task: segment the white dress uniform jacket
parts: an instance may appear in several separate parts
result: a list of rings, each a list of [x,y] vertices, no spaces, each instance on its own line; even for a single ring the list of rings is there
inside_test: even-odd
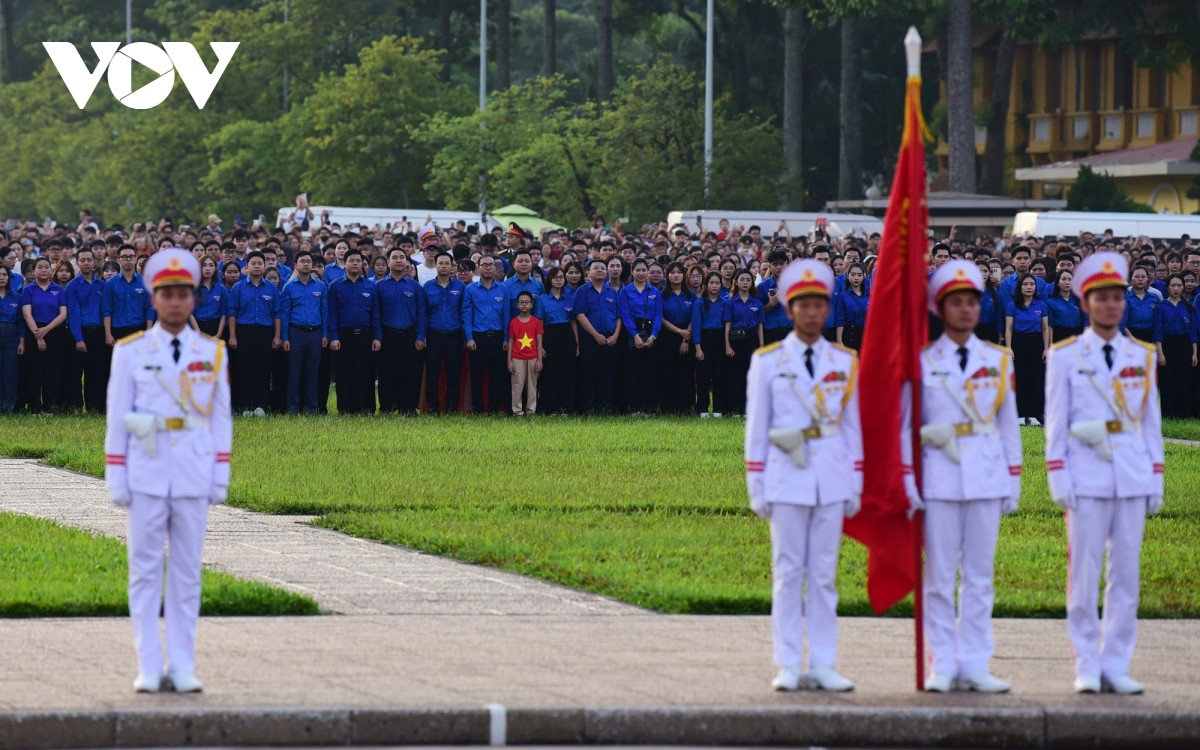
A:
[[[1010,386],[1012,374],[1012,356],[1008,349],[971,337],[965,344],[968,354],[965,370],[960,367],[958,345],[943,335],[929,346],[922,355],[922,425],[948,433],[954,444],[949,451],[924,440],[922,452],[922,499],[927,500],[961,501],[994,498],[1018,498],[1021,489],[1022,452],[1015,403]]]
[[[858,365],[856,352],[821,339],[813,345],[814,375],[808,375],[804,353],[807,346],[792,333],[780,342],[758,349],[749,369],[745,455],[749,496],[754,504],[775,503],[811,506],[845,502],[862,493],[863,454],[856,384]],[[801,448],[806,456],[806,467],[799,466],[787,452],[771,443],[771,430],[812,430]]]
[[[105,443],[106,457],[106,481],[112,502],[127,507],[133,493],[157,497],[203,498],[211,502],[224,501],[229,483],[232,422],[225,343],[186,328],[180,333],[181,355],[178,364],[173,361],[172,335],[155,326],[148,331],[125,338],[115,346],[108,390],[109,414]],[[141,436],[131,435],[124,415],[133,413],[156,417],[155,429]],[[182,420],[183,429],[167,429],[181,424],[167,420]]]

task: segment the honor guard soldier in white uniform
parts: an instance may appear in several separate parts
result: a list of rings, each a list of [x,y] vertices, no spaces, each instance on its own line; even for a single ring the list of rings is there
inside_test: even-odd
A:
[[[921,435],[922,441],[922,496],[924,504],[925,569],[924,592],[927,640],[933,657],[933,669],[924,686],[927,691],[944,693],[956,688],[988,693],[1008,692],[1011,684],[990,675],[988,663],[994,651],[992,625],[994,558],[1001,516],[1016,511],[1021,487],[1022,449],[1014,395],[1010,387],[1013,359],[1010,350],[978,339],[973,333],[979,318],[984,279],[973,262],[951,261],[938,268],[929,280],[928,309],[942,320],[944,333],[922,353]],[[956,614],[954,588],[961,572]]]
[[[109,384],[106,441],[106,481],[112,502],[127,509],[129,580],[129,603],[138,668],[134,688],[139,692],[157,692],[160,688],[186,692],[201,691],[202,685],[194,676],[195,640],[201,593],[201,558],[210,504],[224,502],[229,481],[232,427],[226,353],[223,342],[194,331],[186,325],[195,305],[195,288],[200,278],[200,263],[187,251],[169,247],[154,254],[147,261],[144,274],[158,321],[151,329],[123,338],[114,348]],[[162,643],[158,621],[163,595],[164,542],[170,539],[165,606],[167,667],[164,678]]]
[[[781,669],[772,684],[775,689],[789,691],[805,687],[834,691],[851,691],[855,684],[834,670],[837,654],[836,575],[843,520],[859,511],[862,486],[862,445],[856,385],[858,363],[856,353],[822,338],[835,282],[831,269],[818,261],[802,260],[791,263],[781,274],[778,286],[794,328],[783,340],[757,350],[748,373],[745,455],[751,509],[771,523],[773,578],[772,626],[775,664]],[[809,672],[804,674],[802,660],[805,632],[810,652]]]
[[[1090,318],[1090,327],[1079,336],[1057,343],[1049,353],[1046,383],[1046,458],[1052,500],[1065,509],[1068,543],[1067,625],[1073,651],[1076,692],[1093,693],[1103,690],[1124,694],[1142,693],[1145,687],[1130,677],[1129,668],[1136,642],[1140,576],[1140,553],[1146,516],[1156,514],[1162,507],[1164,455],[1154,347],[1118,333],[1125,307],[1128,264],[1120,254],[1104,252],[1087,257],[1078,267],[1071,286]],[[1097,616],[1098,592],[1106,548],[1108,553],[1102,618]]]

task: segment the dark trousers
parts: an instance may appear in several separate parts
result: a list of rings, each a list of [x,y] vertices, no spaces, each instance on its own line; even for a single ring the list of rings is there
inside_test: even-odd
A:
[[[426,355],[426,400],[430,413],[437,414],[440,410],[438,393],[439,379],[444,367],[447,379],[446,402],[446,412],[457,411],[458,405],[462,350],[462,330],[444,331],[431,329],[427,332]]]
[[[655,344],[657,373],[656,382],[658,409],[665,413],[672,414],[689,414],[693,411],[695,402],[695,367],[694,348],[690,346],[681,354],[682,337],[664,328]]]
[[[1030,417],[1041,420],[1044,412],[1045,366],[1042,360],[1043,352],[1042,333],[1014,333],[1010,346],[1013,352],[1016,403],[1019,417],[1023,418]]]
[[[271,345],[274,333],[273,326],[245,324],[236,326],[237,350],[236,365],[233,386],[240,395],[238,401],[243,410],[265,409],[269,407],[272,351]]]
[[[792,328],[786,327],[781,327],[779,328],[764,328],[764,345],[783,340],[792,330]]]
[[[543,370],[538,379],[539,392],[538,405],[539,414],[561,413],[573,410],[576,367],[576,340],[569,323],[546,325],[543,337],[544,354]]]
[[[728,410],[736,415],[745,413],[747,394],[747,376],[752,356],[758,346],[757,331],[749,328],[745,339],[729,342],[734,352],[734,357],[730,358],[725,357],[727,396]]]
[[[634,413],[645,413],[653,410],[655,405],[657,365],[656,355],[659,343],[656,339],[654,347],[637,349],[634,343],[633,338],[628,332],[624,332],[618,345],[627,348],[622,372],[624,409]]]
[[[43,413],[60,408],[61,404],[59,400],[62,390],[62,379],[67,345],[71,338],[62,325],[45,334],[44,341],[46,345],[45,350],[40,350],[35,336],[30,332],[26,333],[25,344],[26,376],[26,402],[31,413]],[[39,328],[47,323],[38,323]]]
[[[289,327],[288,380],[286,395],[286,408],[289,413],[296,414],[302,409],[306,414],[315,414],[317,410],[317,387],[318,373],[322,350],[321,343],[323,332],[318,326],[308,331],[293,325]]]
[[[112,337],[115,343],[126,337],[138,332],[146,330],[146,325],[136,326],[114,326],[111,326]]]
[[[83,392],[85,405],[89,414],[104,414],[106,410],[106,394],[111,358],[111,350],[105,343],[105,334],[102,326],[84,327],[82,331],[86,352],[81,354],[84,385]]]
[[[1138,340],[1149,343],[1153,343],[1152,340],[1153,328],[1133,328],[1131,327],[1127,329],[1129,334]]]
[[[864,326],[844,326],[842,333],[842,345],[856,351],[860,351],[862,343],[864,330]]]
[[[197,320],[197,324],[201,332],[210,336],[216,337],[219,329],[221,320],[219,317],[215,319],[207,320]]]
[[[318,414],[328,414],[329,393],[334,374],[335,367],[333,353],[330,349],[326,348],[322,350],[318,369],[317,390]]]
[[[977,325],[974,332],[976,336],[982,340],[997,344],[999,340],[999,332],[996,327],[995,323],[982,323]]]
[[[19,342],[19,326],[15,323],[0,323],[0,414],[12,413],[16,407],[20,377],[19,357],[17,353]]]
[[[1191,393],[1192,367],[1191,368],[1192,344],[1189,335],[1165,334],[1161,343],[1166,364],[1158,369],[1161,416],[1168,418],[1186,418],[1192,416]]]
[[[1082,326],[1071,327],[1061,326],[1054,326],[1052,329],[1052,342],[1056,343],[1071,337],[1080,335],[1083,330]]]
[[[701,331],[700,345],[705,359],[697,361],[696,370],[697,396],[696,407],[699,414],[708,413],[710,405],[710,393],[712,410],[715,414],[725,412],[727,402],[725,349],[723,328]]]
[[[373,414],[375,410],[375,395],[371,345],[372,340],[372,330],[364,328],[341,328],[338,332],[341,347],[336,354],[337,371],[336,394],[339,414]]]
[[[583,413],[604,413],[613,410],[618,356],[617,347],[600,346],[592,336],[581,332],[579,366],[579,406]]]
[[[420,395],[421,353],[415,349],[416,333],[415,328],[400,329],[383,327],[377,370],[380,412],[412,414],[416,411]]]
[[[271,381],[269,402],[271,411],[278,413],[284,413],[287,408],[287,389],[290,381],[289,374],[289,364],[290,360],[289,353],[284,351],[282,348],[272,351],[271,360]]]
[[[483,396],[485,372],[488,380],[486,411],[490,413],[505,413],[510,387],[510,379],[507,367],[507,355],[503,348],[503,331],[482,332],[476,331],[471,333],[477,349],[469,354],[470,382],[474,412],[477,414],[485,412]]]
[[[67,328],[64,339],[64,351],[62,365],[62,374],[60,380],[60,389],[55,401],[65,410],[81,411],[83,407],[83,377],[86,354],[78,351],[73,336]]]

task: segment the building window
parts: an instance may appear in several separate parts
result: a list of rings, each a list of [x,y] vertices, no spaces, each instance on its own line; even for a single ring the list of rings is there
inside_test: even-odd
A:
[[[1072,121],[1073,139],[1078,140],[1083,140],[1089,138],[1090,124],[1090,117],[1086,116],[1075,116]]]
[[[1180,135],[1190,136],[1194,136],[1198,134],[1198,112],[1194,110],[1180,112]]]
[[[1120,115],[1106,115],[1104,118],[1104,140],[1118,140],[1122,138],[1122,119]]]
[[[1154,135],[1154,123],[1155,119],[1153,113],[1138,113],[1137,118],[1136,137],[1140,139],[1152,138]]]
[[[1049,142],[1050,138],[1050,123],[1048,118],[1035,119],[1033,125],[1033,140],[1036,142]]]

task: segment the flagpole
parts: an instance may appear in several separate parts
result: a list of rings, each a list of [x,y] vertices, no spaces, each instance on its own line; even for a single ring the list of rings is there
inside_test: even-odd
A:
[[[912,526],[915,581],[913,593],[914,599],[915,677],[917,691],[923,691],[925,664],[923,581],[923,511],[916,511]],[[920,434],[922,407],[922,385],[919,378],[911,378],[909,382],[912,408],[911,428],[912,456],[914,479],[918,490],[923,487],[922,477],[923,473]],[[905,42],[908,81],[921,78],[920,64],[921,39],[915,27],[910,27],[905,37]],[[919,241],[927,244],[927,239],[922,232]],[[912,295],[906,295],[906,299],[912,302]],[[911,101],[908,106],[915,106]]]

